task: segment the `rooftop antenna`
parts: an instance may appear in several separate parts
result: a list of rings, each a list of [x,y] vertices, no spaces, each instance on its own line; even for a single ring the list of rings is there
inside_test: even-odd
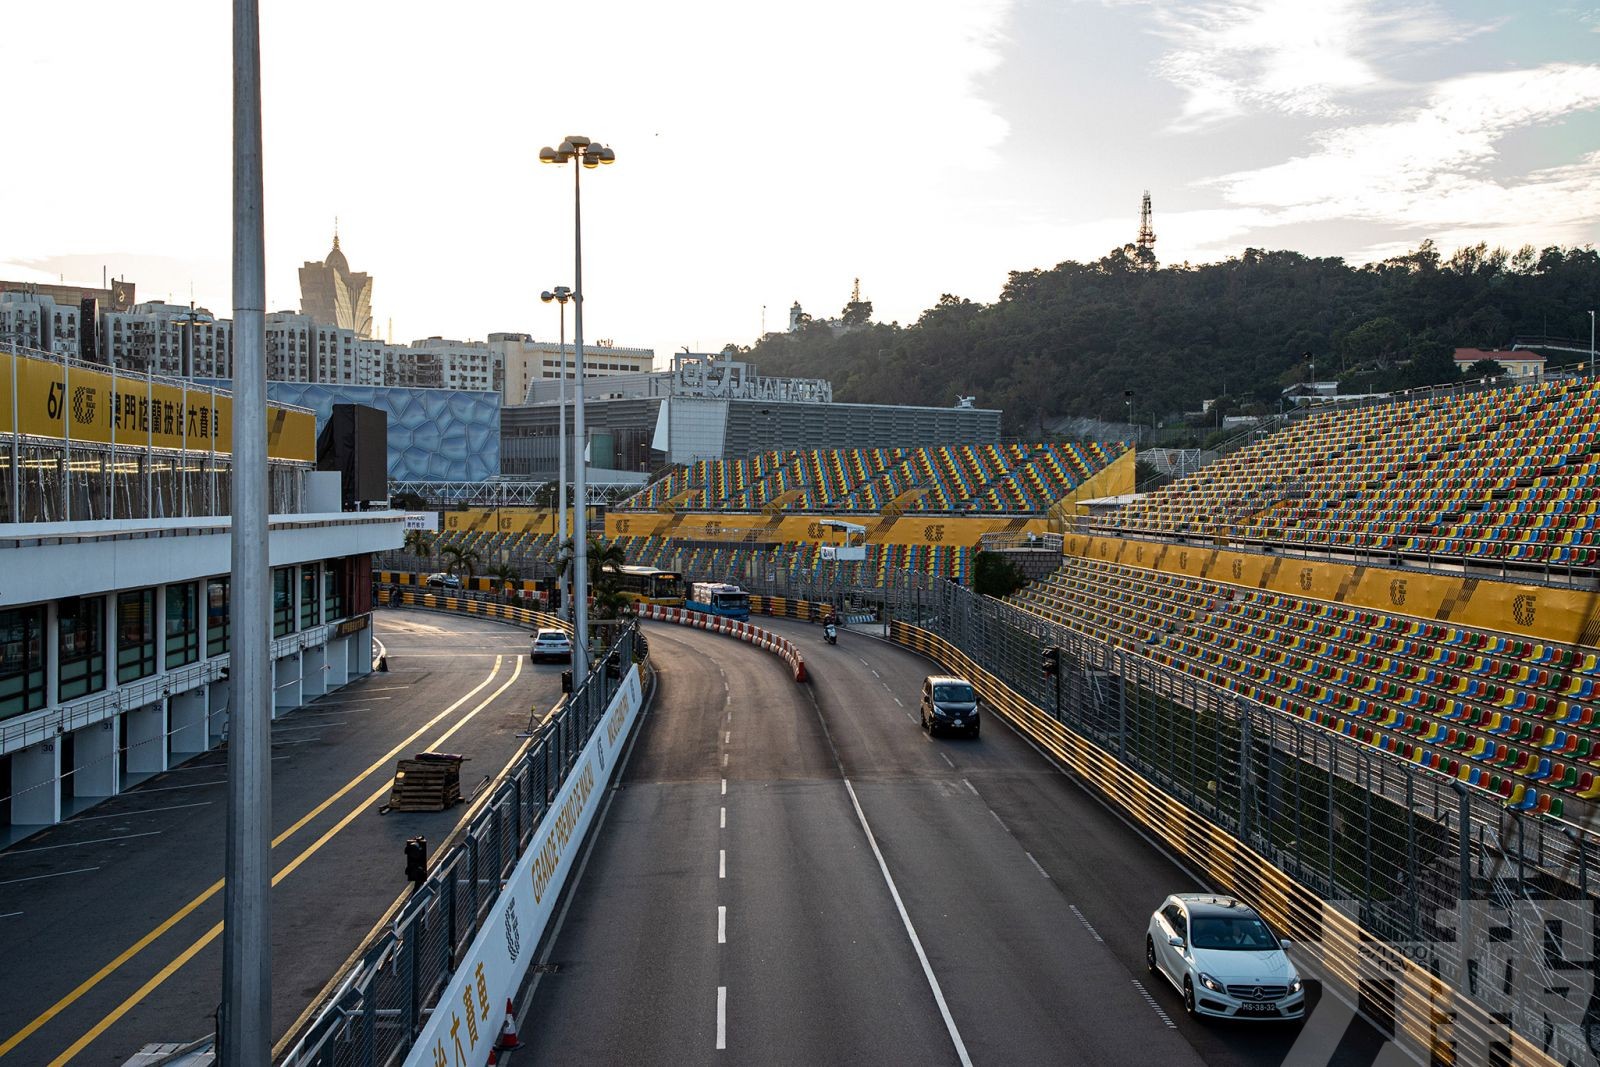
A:
[[[1141,210],[1140,226],[1136,244],[1139,249],[1153,252],[1156,237],[1153,231],[1151,197],[1150,193],[1147,189],[1143,194]]]

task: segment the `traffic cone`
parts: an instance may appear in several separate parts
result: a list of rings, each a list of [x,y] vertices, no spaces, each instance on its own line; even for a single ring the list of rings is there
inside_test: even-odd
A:
[[[523,1043],[519,1041],[514,1018],[512,1001],[508,997],[505,1016],[500,1034],[494,1047],[494,1052],[507,1052],[514,1051],[523,1047]]]

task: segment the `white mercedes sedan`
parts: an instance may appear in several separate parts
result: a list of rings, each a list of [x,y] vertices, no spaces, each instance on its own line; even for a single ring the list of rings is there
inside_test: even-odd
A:
[[[1247,1019],[1296,1020],[1304,1018],[1305,998],[1302,980],[1284,952],[1284,945],[1254,910],[1236,898],[1209,894],[1176,894],[1168,897],[1151,917],[1146,938],[1146,963],[1149,970],[1162,975],[1182,994],[1186,1011],[1192,1016]]]

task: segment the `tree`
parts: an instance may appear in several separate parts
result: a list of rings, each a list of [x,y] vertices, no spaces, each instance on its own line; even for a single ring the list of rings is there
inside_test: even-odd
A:
[[[1027,584],[1027,580],[1019,568],[1002,555],[993,552],[979,551],[974,558],[973,578],[975,591],[981,596],[1003,597],[1010,596]]]
[[[427,502],[422,496],[414,492],[407,491],[391,496],[390,501],[390,507],[397,510],[418,511],[427,510]]]
[[[459,571],[464,580],[469,581],[477,567],[481,565],[481,557],[475,550],[456,544],[446,544],[440,550],[440,555],[446,560],[446,573],[454,575]]]
[[[1466,375],[1473,378],[1502,377],[1508,373],[1506,369],[1499,361],[1492,359],[1479,359],[1466,368]]]
[[[1341,347],[1345,357],[1353,364],[1371,363],[1380,369],[1387,369],[1404,350],[1409,339],[1407,332],[1394,318],[1382,316],[1367,321],[1346,335]]]
[[[434,537],[427,531],[413,530],[406,532],[403,544],[406,552],[421,559],[430,559],[434,556],[436,546]]]
[[[488,570],[489,575],[493,578],[504,596],[509,600],[509,594],[514,591],[521,579],[520,573],[516,568],[505,562],[500,562],[491,566]]]

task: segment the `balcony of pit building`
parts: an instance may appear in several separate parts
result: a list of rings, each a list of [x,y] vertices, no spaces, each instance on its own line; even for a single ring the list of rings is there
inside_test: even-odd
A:
[[[48,429],[27,417],[34,391],[66,397],[58,435],[14,431],[9,404],[0,413],[0,845],[16,840],[214,747],[227,735],[231,521],[227,514],[231,456],[208,433],[206,449],[151,445],[171,440],[149,412],[202,408],[220,415],[232,399],[217,391],[29,353],[3,352],[0,378],[14,387],[24,431]],[[371,553],[400,547],[405,518],[394,511],[342,512],[340,472],[318,471],[302,456],[315,456],[315,441],[289,441],[281,432],[271,447],[269,550],[272,572],[274,713],[289,710],[372,670]],[[142,429],[135,435],[125,423],[114,443],[104,414],[114,393],[119,411],[135,395]],[[312,437],[310,412],[274,406],[268,421]]]

